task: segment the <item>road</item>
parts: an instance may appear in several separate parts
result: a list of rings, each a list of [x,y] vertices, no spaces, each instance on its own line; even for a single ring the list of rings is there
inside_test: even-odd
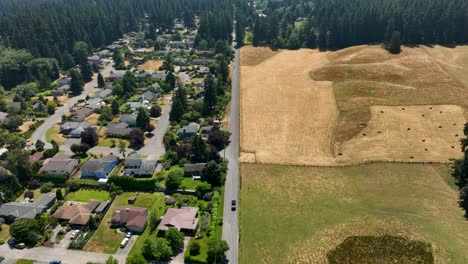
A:
[[[239,193],[239,123],[239,50],[235,49],[232,80],[231,102],[230,117],[230,130],[231,134],[230,141],[230,145],[225,150],[225,155],[228,162],[228,168],[225,186],[224,201],[224,209],[222,237],[229,244],[229,250],[226,255],[229,263],[236,264],[238,263],[238,244],[239,240],[238,225],[238,217],[239,203],[238,199]],[[231,200],[237,200],[237,211],[231,211]],[[237,43],[233,42],[233,47],[235,47]]]
[[[163,143],[163,139],[166,131],[169,125],[169,114],[172,108],[172,102],[170,102],[164,110],[154,131],[153,132],[153,136],[149,142],[137,152],[142,155],[147,155],[149,159],[157,160],[165,153],[165,149]]]
[[[88,82],[84,87],[84,92],[80,95],[72,98],[64,105],[58,108],[53,115],[46,119],[44,123],[36,129],[31,138],[31,141],[34,145],[37,140],[40,140],[45,143],[45,148],[50,148],[53,146],[46,141],[46,136],[47,130],[51,127],[56,123],[60,123],[62,117],[65,113],[69,112],[72,107],[80,100],[86,98],[91,89],[97,87],[97,74],[95,74],[92,81]],[[109,63],[100,71],[102,75],[109,73],[113,68],[113,63]]]

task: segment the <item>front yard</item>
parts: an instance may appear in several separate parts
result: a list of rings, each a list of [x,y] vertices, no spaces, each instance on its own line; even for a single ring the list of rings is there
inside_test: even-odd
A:
[[[96,200],[101,201],[110,200],[110,196],[108,192],[107,191],[91,190],[81,189],[75,192],[71,192],[64,198],[68,201],[85,202],[86,202],[90,200]]]
[[[117,231],[117,230],[110,227],[110,220],[115,210],[119,206],[128,205],[128,198],[135,195],[137,198],[136,202],[131,206],[137,206],[149,208],[151,210],[158,210],[158,216],[164,212],[164,196],[160,194],[142,193],[136,193],[130,192],[117,196],[104,217],[99,227],[83,249],[87,251],[101,252],[113,254],[117,251],[123,238]],[[133,250],[139,250],[143,243],[144,238],[139,238],[136,242]],[[149,230],[147,227],[141,237],[148,236]],[[160,209],[162,213],[159,212]]]
[[[60,128],[58,124],[55,124],[49,128],[46,133],[46,140],[47,142],[51,142],[52,140],[56,141],[59,146],[65,144],[63,143],[67,140],[66,139],[61,133],[60,135]]]

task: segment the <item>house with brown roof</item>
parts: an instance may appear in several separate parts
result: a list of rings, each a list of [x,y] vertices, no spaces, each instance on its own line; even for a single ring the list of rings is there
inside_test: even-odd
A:
[[[95,210],[100,204],[100,202],[95,200],[89,200],[87,203],[70,201],[67,202],[52,215],[60,221],[67,221],[70,225],[79,226],[84,226],[88,224],[90,217],[94,214]]]
[[[70,120],[73,121],[78,122],[82,122],[94,112],[93,109],[86,107],[84,107],[72,113]]]
[[[173,227],[180,231],[185,232],[193,232],[197,230],[198,224],[198,219],[197,214],[199,209],[195,207],[183,207],[181,208],[169,208],[166,212],[163,218],[157,228],[157,229],[161,231],[165,231],[172,227]]]
[[[58,154],[60,155],[56,155],[52,158],[46,159],[44,162],[42,167],[40,168],[39,173],[58,176],[70,175],[73,171],[78,165],[79,161],[75,159],[73,159],[69,156],[64,154]]]
[[[147,225],[147,221],[148,209],[143,207],[125,206],[119,206],[115,211],[111,219],[112,226],[119,227],[126,227],[129,231],[137,233],[143,232]]]

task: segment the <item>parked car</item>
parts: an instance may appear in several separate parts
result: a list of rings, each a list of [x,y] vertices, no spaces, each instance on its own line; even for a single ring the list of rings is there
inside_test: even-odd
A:
[[[50,264],[61,264],[61,260],[53,260],[48,263]]]
[[[7,242],[10,247],[14,247],[15,243],[15,242],[14,238],[12,238],[10,237]]]
[[[132,232],[128,232],[128,234],[127,232],[125,237],[127,238],[131,238],[132,234]]]
[[[73,231],[72,232],[70,238],[72,241],[74,239],[79,232],[79,230],[75,230]]]
[[[232,200],[231,203],[231,209],[232,211],[236,211],[236,200]]]
[[[120,245],[120,248],[124,248],[127,244],[129,240],[129,238],[124,238]]]
[[[22,249],[26,248],[26,244],[24,243],[20,243],[16,245],[17,250],[18,249]]]

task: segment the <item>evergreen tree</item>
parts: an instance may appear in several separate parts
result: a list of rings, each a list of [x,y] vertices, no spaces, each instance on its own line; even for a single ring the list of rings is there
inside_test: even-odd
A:
[[[392,36],[389,44],[388,51],[393,54],[399,54],[401,51],[401,42],[400,37],[401,39],[401,33],[397,31],[392,32]]]
[[[175,88],[176,84],[176,78],[174,74],[173,75],[172,66],[168,73],[166,77],[166,81],[170,86],[173,90]]]
[[[138,112],[136,122],[136,126],[142,129],[143,130],[147,129],[146,128],[150,123],[150,118],[147,112],[144,108],[140,107],[139,109],[138,107]]]
[[[204,162],[207,160],[208,154],[208,146],[201,136],[202,135],[196,135],[198,136],[194,137],[192,142],[191,149],[191,159],[193,163]]]
[[[124,59],[123,55],[120,49],[118,49],[113,52],[113,56],[114,66],[117,70],[121,70],[125,68]]]
[[[120,112],[120,106],[117,100],[118,99],[114,99],[111,104],[111,107],[112,113],[114,116],[119,114]]]
[[[70,73],[71,77],[70,88],[71,93],[75,96],[80,95],[83,91],[84,84],[83,79],[81,73],[76,70],[72,70]]]
[[[203,103],[203,115],[205,116],[209,116],[213,114],[213,110],[216,105],[217,102],[216,89],[213,76],[209,75],[205,80],[205,82],[204,91],[205,91]]]
[[[101,73],[98,73],[97,79],[98,87],[101,88],[105,87],[105,82],[103,76],[102,77]]]

